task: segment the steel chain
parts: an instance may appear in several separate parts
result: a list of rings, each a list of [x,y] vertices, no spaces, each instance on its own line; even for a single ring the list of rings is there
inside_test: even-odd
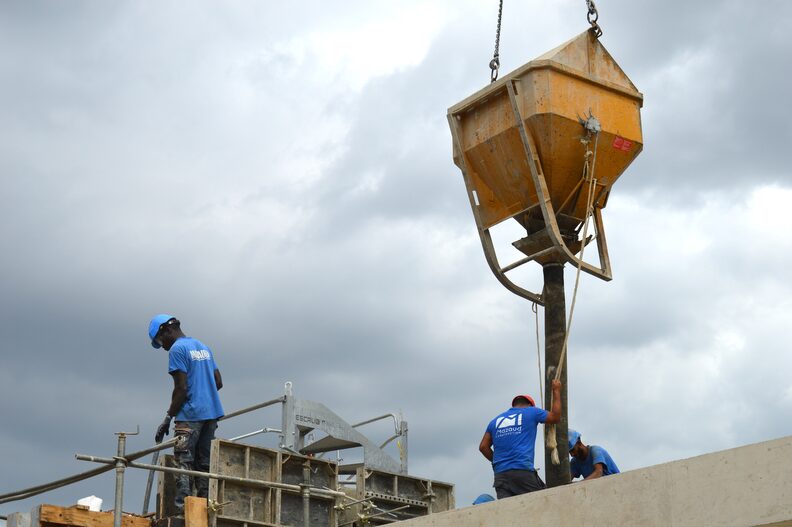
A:
[[[500,0],[499,7],[497,25],[493,59],[490,61],[489,66],[491,70],[491,83],[496,81],[498,77],[498,72],[500,64],[499,57],[499,44],[501,28],[502,14],[503,0]]]
[[[587,19],[590,25],[592,30],[598,39],[602,34],[602,28],[597,24],[598,18],[598,12],[595,4],[593,0],[586,0],[587,8],[588,8]]]

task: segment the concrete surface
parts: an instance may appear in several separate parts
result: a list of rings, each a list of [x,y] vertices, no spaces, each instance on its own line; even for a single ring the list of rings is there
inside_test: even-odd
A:
[[[550,526],[600,527],[613,525],[651,527],[693,527],[712,526],[725,527],[792,526],[792,436],[641,469],[586,482],[576,482],[569,485],[398,523],[400,527]]]

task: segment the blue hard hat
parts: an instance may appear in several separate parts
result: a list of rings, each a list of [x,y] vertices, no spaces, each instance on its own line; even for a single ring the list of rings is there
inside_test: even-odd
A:
[[[168,314],[158,314],[152,318],[149,324],[148,335],[151,340],[151,344],[153,348],[158,349],[162,346],[154,340],[159,330],[161,325],[176,317]]]
[[[482,494],[477,497],[473,503],[473,505],[477,505],[483,503],[494,501],[495,499],[494,497],[488,494]]]
[[[581,437],[580,433],[572,429],[568,429],[568,442],[569,450],[571,451],[574,447],[580,438]]]

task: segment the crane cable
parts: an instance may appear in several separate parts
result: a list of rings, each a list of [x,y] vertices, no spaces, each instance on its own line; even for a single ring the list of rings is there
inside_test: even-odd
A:
[[[594,34],[597,39],[603,34],[601,27],[597,23],[599,15],[595,4],[593,0],[586,0],[588,10],[587,15],[587,20],[591,26],[591,30]]]
[[[493,57],[489,63],[491,84],[497,80],[500,66],[499,53],[499,46],[501,29],[502,17],[503,0],[500,0],[498,14],[496,32],[494,51]],[[585,0],[587,7],[587,20],[591,26],[591,30],[597,39],[604,33],[598,23],[599,15],[595,4],[593,0]]]
[[[586,205],[586,212],[583,227],[580,255],[580,262],[577,267],[575,284],[560,359],[554,375],[554,380],[559,380],[561,375],[567,351],[569,337],[576,301],[582,264],[588,231],[589,221],[593,214],[594,192],[596,185],[595,171],[596,156],[600,126],[598,121],[591,116],[585,123],[589,134],[581,141],[588,145],[593,134],[595,138],[593,151],[586,149],[583,176],[584,180],[588,180],[588,193]],[[549,427],[545,427],[546,443],[547,448],[551,449],[551,460],[554,465],[559,465],[560,461],[557,447],[556,428],[552,423]],[[553,400],[553,395],[551,391],[549,408],[552,408]],[[589,126],[593,119],[593,126]]]
[[[489,64],[491,71],[491,83],[496,81],[498,77],[498,72],[500,64],[499,57],[499,46],[501,27],[502,16],[503,0],[500,0],[499,5],[496,33],[494,52],[493,57]]]

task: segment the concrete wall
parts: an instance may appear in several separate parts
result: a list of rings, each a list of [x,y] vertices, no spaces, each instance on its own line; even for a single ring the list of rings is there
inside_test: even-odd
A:
[[[779,439],[628,472],[603,478],[456,510],[399,523],[400,527],[553,526],[599,527],[612,525],[650,527],[755,526],[792,527],[792,437]]]

